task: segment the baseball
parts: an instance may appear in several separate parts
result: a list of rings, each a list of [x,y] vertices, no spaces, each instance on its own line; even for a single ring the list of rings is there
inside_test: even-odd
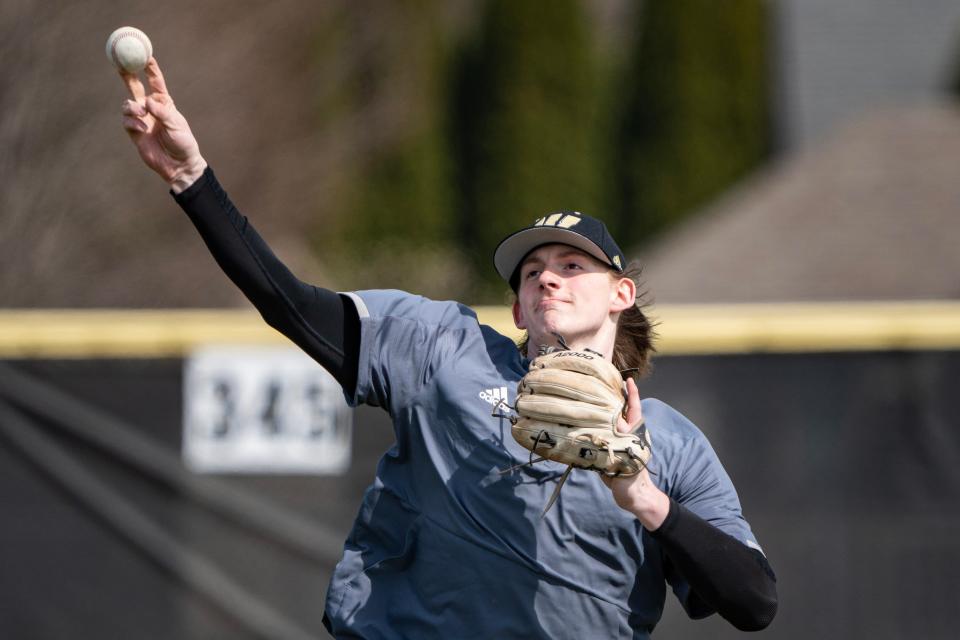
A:
[[[136,73],[144,69],[149,59],[152,55],[152,45],[146,34],[140,30],[133,27],[126,26],[117,29],[109,35],[106,45],[106,56],[118,68],[130,73]]]

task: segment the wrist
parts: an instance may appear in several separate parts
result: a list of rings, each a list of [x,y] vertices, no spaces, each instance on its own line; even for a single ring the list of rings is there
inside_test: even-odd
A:
[[[633,500],[628,510],[638,519],[646,530],[653,532],[660,528],[669,514],[671,502],[668,496],[651,483],[644,483],[635,490]]]
[[[187,189],[201,177],[207,167],[207,162],[199,155],[190,161],[182,168],[177,171],[168,179],[168,183],[173,193],[178,194]]]

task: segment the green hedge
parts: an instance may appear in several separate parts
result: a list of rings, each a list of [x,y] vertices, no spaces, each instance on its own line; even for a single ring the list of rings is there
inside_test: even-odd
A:
[[[557,0],[547,3],[490,0],[482,19],[478,43],[469,53],[462,69],[458,119],[464,220],[463,234],[484,284],[477,294],[486,299],[505,288],[492,271],[491,250],[505,234],[551,211],[562,209],[594,211],[600,198],[597,125],[599,103],[591,36],[581,4],[575,0]]]
[[[581,0],[556,0],[550,3],[515,0],[489,0],[479,8],[452,44],[449,7],[438,0],[386,4],[377,20],[391,27],[361,47],[351,40],[357,23],[328,26],[324,56],[353,52],[352,69],[343,85],[329,92],[327,109],[341,119],[362,111],[374,97],[402,117],[377,133],[385,141],[342,170],[350,176],[336,224],[325,226],[321,260],[343,272],[351,286],[398,286],[429,295],[455,296],[476,303],[501,301],[506,288],[493,272],[490,252],[503,235],[549,212],[562,209],[580,210],[604,218],[626,250],[676,223],[763,162],[770,149],[769,4],[761,0],[646,0],[633,11],[635,27],[620,47],[607,45],[601,58],[594,28]],[[345,9],[353,21],[366,19],[366,9]]]
[[[631,89],[625,99],[617,145],[618,198],[620,202],[624,243],[639,243],[680,220],[758,165],[768,156],[770,145],[769,3],[762,0],[648,0],[638,14],[638,38],[632,63],[622,84]]]
[[[456,224],[448,138],[447,111],[449,51],[439,18],[441,0],[421,0],[416,2],[394,3],[381,8],[376,29],[378,37],[362,48],[345,38],[324,50],[327,55],[338,55],[345,47],[360,51],[349,63],[353,68],[345,83],[330,92],[334,99],[327,102],[343,110],[332,119],[343,123],[357,113],[377,114],[369,126],[353,125],[359,151],[355,162],[344,169],[352,173],[343,191],[341,209],[334,224],[323,230],[319,245],[322,259],[333,269],[336,279],[356,287],[401,287],[436,296],[453,295],[459,284],[438,276],[437,270],[456,259]],[[354,39],[368,28],[356,22],[369,18],[366,8],[346,9],[346,24],[339,25],[336,32],[353,34]]]

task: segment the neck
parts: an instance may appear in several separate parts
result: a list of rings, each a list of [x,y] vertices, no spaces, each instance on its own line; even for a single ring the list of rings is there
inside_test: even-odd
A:
[[[569,349],[576,351],[590,350],[602,354],[606,360],[612,361],[616,335],[616,323],[606,324],[596,332],[586,335],[563,336],[564,341]],[[537,357],[540,346],[545,345],[561,348],[559,341],[555,335],[537,335],[529,334],[527,346],[527,357],[531,359]]]

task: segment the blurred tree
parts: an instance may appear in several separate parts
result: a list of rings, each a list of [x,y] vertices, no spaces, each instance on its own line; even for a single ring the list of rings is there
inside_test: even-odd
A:
[[[466,53],[460,71],[455,111],[461,209],[466,218],[461,231],[481,282],[473,295],[474,300],[496,301],[505,289],[491,268],[491,251],[504,234],[552,210],[571,209],[594,213],[600,201],[599,101],[589,25],[578,0],[557,0],[549,4],[492,0],[486,4],[477,41]]]
[[[458,259],[453,255],[455,222],[453,212],[446,116],[448,50],[436,0],[420,0],[386,5],[361,2],[347,6],[344,22],[329,34],[338,41],[324,41],[321,55],[342,55],[344,48],[354,55],[351,72],[326,96],[325,117],[341,125],[354,118],[354,142],[356,169],[344,200],[346,204],[336,224],[319,232],[319,246],[337,274],[337,279],[352,287],[385,286],[406,288],[429,295],[454,295],[459,285],[445,266]],[[345,43],[343,33],[354,41]]]
[[[616,167],[623,243],[630,244],[643,241],[688,214],[755,167],[768,156],[771,145],[769,55],[769,2],[762,0],[733,0],[727,3],[710,0],[647,0],[638,14],[638,38],[633,59],[623,85],[629,88],[620,118]]]
[[[952,64],[949,65],[949,73],[947,78],[946,87],[947,92],[950,98],[954,101],[960,100],[960,38],[958,38],[953,46]]]

